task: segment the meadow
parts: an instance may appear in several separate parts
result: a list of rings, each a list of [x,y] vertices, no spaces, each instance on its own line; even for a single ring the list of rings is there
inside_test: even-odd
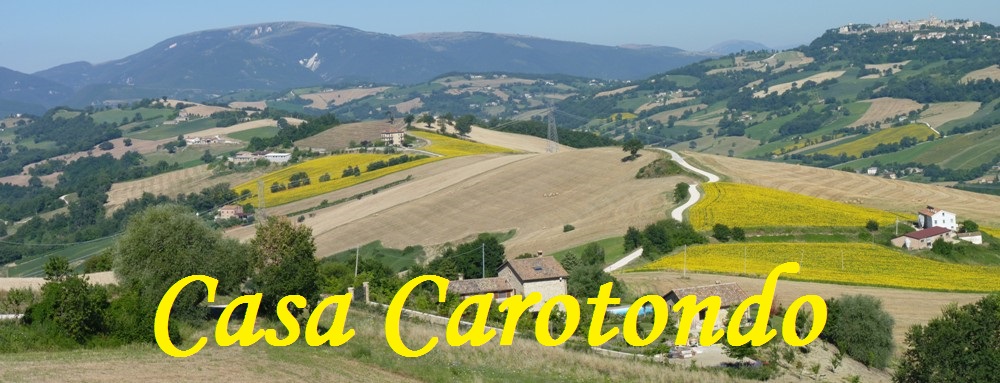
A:
[[[409,132],[415,136],[431,142],[421,150],[441,155],[441,157],[429,157],[411,161],[401,164],[372,171],[366,171],[367,164],[400,156],[403,154],[356,153],[333,155],[319,158],[292,165],[253,180],[237,185],[233,189],[239,193],[243,190],[249,190],[256,196],[257,181],[262,180],[264,184],[264,196],[266,206],[270,207],[296,201],[348,187],[400,171],[443,159],[453,157],[481,154],[512,152],[508,149],[449,137],[426,132]],[[304,172],[310,176],[311,184],[281,191],[271,192],[270,188],[273,183],[287,184],[291,175]],[[362,172],[359,176],[342,177],[343,172],[348,166],[353,167],[357,166]],[[319,177],[328,173],[331,178],[329,182],[319,182]],[[258,198],[253,198],[249,203],[258,204]]]
[[[929,136],[938,136],[933,130],[922,124],[909,124],[901,127],[886,128],[852,141],[848,142],[820,151],[819,153],[832,155],[836,156],[845,153],[849,156],[861,157],[864,151],[874,149],[880,144],[891,144],[896,143],[905,137],[911,137],[916,138],[918,142],[926,141]]]
[[[893,224],[899,216],[883,211],[836,202],[789,192],[751,185],[719,182],[704,184],[705,194],[703,199],[693,206],[690,212],[691,223],[697,230],[709,230],[716,224],[749,228],[787,226],[846,227],[864,227],[867,221],[871,219],[876,220],[881,225]]]
[[[777,265],[787,262],[798,262],[801,267],[800,273],[782,276],[795,280],[940,291],[981,292],[1000,291],[1000,267],[955,264],[936,261],[910,255],[900,251],[877,245],[861,243],[733,243],[693,246],[688,248],[685,256],[683,251],[662,258],[638,269],[646,271],[686,269],[691,272],[701,272],[746,275],[764,277]]]

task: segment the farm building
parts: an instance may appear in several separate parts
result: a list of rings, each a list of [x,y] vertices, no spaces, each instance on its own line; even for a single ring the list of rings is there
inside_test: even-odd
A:
[[[960,240],[966,241],[978,245],[982,245],[983,241],[981,232],[969,232],[967,233],[958,233],[956,237]]]
[[[243,206],[237,205],[226,205],[219,209],[218,214],[216,218],[222,220],[233,218],[241,218],[245,217]]]
[[[544,302],[553,297],[567,294],[567,280],[569,275],[557,260],[550,256],[540,256],[538,257],[507,260],[499,268],[498,277],[473,279],[465,279],[460,276],[458,281],[449,281],[448,291],[460,295],[464,298],[475,295],[493,293],[496,300],[501,301],[513,295],[527,295],[538,291],[542,296],[542,300],[529,310],[535,312],[539,311]]]
[[[405,134],[405,132],[401,130],[386,130],[381,133],[381,139],[388,145],[400,147],[403,146]]]
[[[943,227],[933,227],[909,233],[891,240],[891,242],[894,246],[912,250],[928,249],[932,248],[934,241],[941,238],[948,242],[958,242],[955,238],[955,233],[950,229]]]
[[[942,227],[954,231],[958,231],[958,223],[955,214],[939,209],[937,209],[932,206],[927,206],[926,208],[918,212],[918,223],[917,227],[923,229],[929,229],[935,227]]]
[[[726,320],[729,310],[734,309],[745,300],[748,299],[748,295],[735,283],[723,283],[713,285],[690,287],[672,290],[663,296],[669,307],[673,306],[683,298],[687,296],[695,296],[699,302],[707,297],[714,296],[720,297],[721,301],[721,308],[714,324],[712,324],[713,329],[723,328],[727,325]],[[695,318],[690,329],[692,340],[697,340],[701,331],[704,326],[706,311],[702,310]],[[749,312],[747,312],[745,319],[749,317]]]
[[[263,157],[272,163],[287,163],[291,158],[291,153],[282,153],[272,152],[265,155]]]
[[[262,157],[263,159],[262,154],[245,151],[239,151],[235,156],[228,158],[230,162],[238,164],[252,163],[256,161]]]

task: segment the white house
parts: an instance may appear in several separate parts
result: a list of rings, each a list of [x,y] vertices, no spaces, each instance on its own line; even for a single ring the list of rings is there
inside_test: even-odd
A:
[[[878,168],[876,167],[869,167],[867,170],[867,174],[873,176],[878,174]]]
[[[282,153],[272,152],[264,155],[264,158],[273,163],[286,163],[290,161],[291,155],[290,153]]]
[[[405,134],[405,132],[401,130],[386,130],[381,133],[381,137],[384,142],[388,145],[400,147],[403,146]]]
[[[934,227],[942,227],[954,231],[958,231],[958,223],[955,214],[943,210],[937,209],[932,206],[927,206],[927,208],[918,212],[918,228],[927,229]]]

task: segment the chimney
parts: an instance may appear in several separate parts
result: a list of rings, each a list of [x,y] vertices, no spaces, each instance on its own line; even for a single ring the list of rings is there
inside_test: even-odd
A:
[[[538,250],[537,253],[537,257],[541,257],[543,255],[543,251],[542,250]]]
[[[458,276],[458,280],[462,280],[464,279],[464,275],[461,273],[459,273]]]

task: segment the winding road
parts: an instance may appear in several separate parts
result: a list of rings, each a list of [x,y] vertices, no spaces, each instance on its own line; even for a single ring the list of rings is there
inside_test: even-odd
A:
[[[657,148],[660,150],[670,154],[672,160],[681,166],[708,179],[708,183],[720,181],[720,177],[714,174],[694,167],[684,160],[679,154],[672,150],[661,148]],[[671,213],[671,217],[675,220],[682,222],[684,211],[692,206],[700,200],[701,195],[697,188],[697,184],[693,184],[689,189],[690,197],[687,202],[676,208]],[[605,272],[611,272],[619,269],[625,266],[641,256],[643,252],[642,247],[633,252],[604,269]]]

